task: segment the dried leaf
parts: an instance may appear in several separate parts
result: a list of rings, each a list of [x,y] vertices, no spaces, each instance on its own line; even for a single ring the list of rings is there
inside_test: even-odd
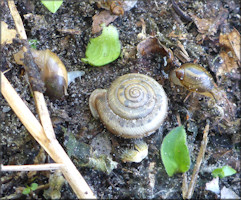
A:
[[[172,63],[174,58],[173,53],[171,50],[159,42],[159,40],[155,37],[149,37],[139,43],[137,46],[137,52],[143,56],[151,54],[153,54],[157,53],[164,57],[165,55],[167,58],[167,63]]]
[[[228,37],[228,39],[232,48],[232,49],[240,62],[240,47],[241,49],[240,42],[240,33],[234,28],[232,32],[231,32],[227,35]]]
[[[16,30],[14,29],[8,29],[8,25],[3,21],[1,21],[1,45],[4,44],[10,44],[14,41],[12,41],[16,36]]]
[[[228,10],[226,9],[221,9],[218,16],[215,18],[205,19],[201,19],[196,16],[197,15],[191,14],[191,17],[193,20],[198,29],[198,32],[205,34],[209,36],[211,35],[212,36],[216,34],[219,27],[227,18],[228,16]]]
[[[230,52],[227,52],[223,51],[220,53],[220,57],[221,57],[223,61],[220,68],[219,69],[217,73],[219,75],[223,74],[224,73],[229,72],[227,73],[231,72],[232,69],[236,69],[238,68],[238,64],[235,59],[231,56],[230,57]]]
[[[227,72],[231,72],[232,69],[237,69],[240,63],[240,36],[239,32],[235,29],[233,29],[233,31],[227,34],[220,34],[219,39],[220,46],[224,48],[223,49],[220,53],[220,57],[222,58],[223,62],[217,73],[217,75],[219,75]]]
[[[92,31],[93,34],[100,32],[103,28],[101,25],[101,24],[105,24],[107,26],[117,18],[118,16],[111,14],[111,12],[106,10],[105,10],[93,16]]]
[[[201,19],[194,15],[191,15],[192,18],[194,22],[198,29],[198,32],[204,34],[208,32],[209,28],[212,23],[212,20],[210,19]]]
[[[153,53],[153,54],[156,53],[161,53],[162,55],[166,53],[165,52],[164,48],[161,47],[159,43],[157,38],[153,37],[149,37],[139,43],[137,46],[137,50],[142,56],[147,55]]]
[[[175,31],[171,31],[173,32],[169,33],[168,37],[172,38],[176,38],[180,40],[186,40],[188,35],[187,33],[180,33],[176,34]]]
[[[110,0],[106,0],[104,1],[97,1],[97,6],[103,8],[107,10],[111,10],[111,12],[118,15],[120,14],[119,11],[122,9],[123,11],[120,12],[128,11],[133,8],[136,4],[138,0],[122,0],[116,1]],[[115,12],[117,10],[118,12]],[[122,14],[124,14],[123,12]]]

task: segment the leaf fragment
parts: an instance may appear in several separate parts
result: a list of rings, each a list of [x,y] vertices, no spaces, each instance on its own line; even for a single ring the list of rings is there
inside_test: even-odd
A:
[[[101,24],[105,24],[107,26],[117,18],[119,16],[111,14],[111,12],[106,10],[102,11],[100,13],[96,14],[92,17],[93,21],[92,26],[92,32],[93,34],[97,33],[101,31],[103,27],[102,28]]]
[[[218,177],[223,178],[229,176],[230,176],[236,173],[236,170],[235,170],[229,166],[225,166],[221,168],[218,168],[212,171],[212,176],[214,177]]]
[[[80,59],[84,62],[89,64],[93,66],[102,66],[107,64],[110,63],[118,58],[120,54],[121,50],[121,44],[119,40],[119,35],[117,29],[112,25],[111,25],[107,27],[103,27],[103,30],[101,35],[95,38],[91,38],[87,46],[86,53],[86,58],[84,58]]]
[[[38,188],[38,184],[36,183],[32,183],[30,187],[32,191],[36,190]]]
[[[186,135],[185,129],[181,126],[176,128],[175,128],[168,133],[165,137],[162,143],[161,148],[161,157],[166,171],[169,176],[173,176],[174,174],[179,172],[183,173],[189,170],[190,166],[190,158],[189,151],[187,146]]]
[[[55,13],[56,13],[56,12],[62,4],[63,2],[63,0],[41,0],[41,2],[50,12]]]
[[[217,72],[217,76],[222,75],[226,73],[230,73],[232,70],[235,74],[235,70],[237,70],[240,65],[240,47],[241,49],[240,42],[240,35],[238,31],[234,28],[230,33],[226,34],[220,34],[219,39],[219,43],[222,48],[221,53],[220,51],[220,56],[222,59],[221,65],[218,71]]]

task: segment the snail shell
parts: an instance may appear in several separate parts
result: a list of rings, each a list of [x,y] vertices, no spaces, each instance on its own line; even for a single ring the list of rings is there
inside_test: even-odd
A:
[[[39,50],[31,49],[31,52],[35,62],[38,66],[40,69],[41,78],[42,80],[45,84],[46,90],[45,94],[49,96],[50,98],[54,99],[58,99],[67,94],[68,80],[67,70],[66,69],[63,63],[57,55],[49,50],[50,49],[43,50]],[[23,61],[24,55],[23,49],[17,53],[14,56],[16,63],[20,65],[24,65]]]
[[[216,99],[221,99],[220,92],[211,75],[205,68],[199,65],[191,63],[187,63],[185,64],[184,64],[180,67],[171,71],[170,75],[170,79],[174,84],[185,87],[187,89],[192,92],[196,92],[209,97]]]
[[[160,84],[152,78],[142,74],[132,73],[121,76],[113,82],[108,90],[104,89],[97,89],[93,91],[90,97],[89,102],[90,109],[93,117],[102,119],[101,120],[109,131],[119,136],[126,138],[139,138],[150,135],[152,133],[161,126],[167,114],[168,102],[166,94],[164,90]]]

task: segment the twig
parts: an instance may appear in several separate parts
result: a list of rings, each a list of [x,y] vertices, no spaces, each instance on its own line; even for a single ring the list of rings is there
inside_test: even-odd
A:
[[[189,185],[188,190],[185,196],[187,200],[188,199],[191,199],[194,191],[195,186],[199,171],[201,165],[206,149],[206,148],[208,141],[209,124],[208,122],[207,125],[205,127],[203,137],[203,141],[202,139],[200,150],[197,159],[196,164],[194,168],[191,180]]]
[[[11,85],[2,72],[1,73],[1,85],[2,93],[4,97],[10,106],[23,124],[35,139],[45,150],[55,162],[62,164],[61,170],[65,177],[76,194],[78,198],[82,198],[95,199],[95,196],[86,182],[74,165],[66,153],[56,139],[52,140],[49,140],[44,133],[43,127],[42,126],[22,100]]]
[[[64,164],[60,164],[52,163],[50,164],[44,164],[28,165],[1,165],[1,171],[40,171],[55,170],[60,169],[60,167]]]
[[[27,54],[24,54],[25,60],[27,59],[27,64],[24,65],[26,66],[28,72],[33,74],[33,73],[38,70],[32,70],[29,68],[33,67],[37,67],[30,52],[28,49],[26,32],[25,31],[21,18],[18,12],[14,3],[14,1],[10,0],[8,3],[10,11],[14,20],[17,31],[20,35],[21,39],[25,40],[25,46],[23,47],[23,51]],[[43,94],[40,92],[42,89],[38,91],[35,90],[35,88],[31,88],[34,90],[34,97],[37,109],[40,119],[42,125],[44,129],[44,131],[47,137],[51,140],[51,139],[55,139],[55,134],[53,129],[52,124],[44,98]],[[33,81],[34,78],[39,77],[40,79],[40,75],[37,75],[31,79]],[[35,85],[39,82],[37,81],[34,82],[34,87],[38,87]],[[31,63],[31,64],[34,64],[30,66],[27,65]],[[32,82],[30,86],[33,86]],[[28,57],[26,59],[25,55],[26,56]]]
[[[182,195],[183,199],[185,199],[188,189],[187,175],[185,171],[183,174],[182,190]]]
[[[177,121],[179,126],[182,126],[180,115],[178,112],[176,115]]]

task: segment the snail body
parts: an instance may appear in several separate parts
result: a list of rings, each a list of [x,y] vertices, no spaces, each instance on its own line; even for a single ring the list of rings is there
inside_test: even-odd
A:
[[[97,89],[93,91],[90,97],[89,102],[90,109],[93,117],[102,119],[101,120],[109,131],[119,136],[126,138],[139,138],[150,135],[152,133],[161,126],[166,116],[168,104],[167,97],[164,90],[161,85],[152,78],[143,74],[131,73],[119,77],[113,82],[108,90],[104,89]]]
[[[206,96],[215,99],[216,101],[222,99],[222,91],[218,88],[213,79],[213,78],[209,72],[204,68],[196,64],[191,63],[188,63],[184,64],[179,68],[173,70],[170,74],[170,79],[174,84],[179,85],[184,87],[188,90],[192,92],[196,92]]]
[[[39,50],[31,49],[31,52],[33,56],[35,62],[38,66],[39,67],[42,81],[45,83],[45,87],[46,89],[45,94],[54,99],[60,98],[65,95],[67,94],[68,80],[68,74],[66,69],[63,63],[56,54],[52,52],[48,49],[44,50]],[[14,58],[17,63],[17,64],[24,65],[23,60],[24,55],[23,51],[19,51],[18,53],[14,55]]]

